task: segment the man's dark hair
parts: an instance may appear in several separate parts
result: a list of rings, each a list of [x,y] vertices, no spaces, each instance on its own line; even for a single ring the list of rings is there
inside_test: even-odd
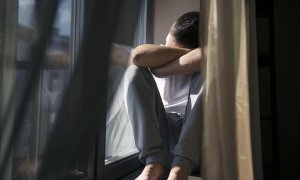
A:
[[[199,47],[199,19],[200,13],[196,11],[192,11],[194,12],[188,12],[179,17],[172,26],[170,30],[170,34],[176,39],[176,41],[182,45],[187,48],[194,48]]]

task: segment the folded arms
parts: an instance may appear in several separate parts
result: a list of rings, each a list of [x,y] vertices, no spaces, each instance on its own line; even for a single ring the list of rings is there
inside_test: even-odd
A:
[[[144,44],[137,47],[132,51],[130,63],[138,66],[150,69],[155,76],[159,77],[163,77],[171,75],[180,74],[187,74],[201,71],[200,70],[201,60],[202,55],[201,48],[190,49],[174,47],[170,47],[166,46],[150,44]]]

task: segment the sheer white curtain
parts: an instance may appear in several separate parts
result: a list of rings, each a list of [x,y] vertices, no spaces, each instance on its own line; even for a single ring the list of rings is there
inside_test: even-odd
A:
[[[202,23],[203,37],[202,41],[204,49],[206,84],[205,96],[203,144],[202,155],[203,158],[202,165],[203,180],[243,180],[262,179],[261,164],[258,102],[257,79],[255,40],[255,27],[254,0],[201,0],[201,9],[203,16],[203,25]]]

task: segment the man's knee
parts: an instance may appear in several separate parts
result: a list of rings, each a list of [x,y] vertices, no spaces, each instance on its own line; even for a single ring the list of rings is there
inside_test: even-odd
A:
[[[145,72],[143,71],[147,71],[147,69],[134,65],[132,65],[128,67],[126,71],[126,74],[139,74]]]
[[[132,81],[145,79],[145,77],[151,76],[151,74],[149,70],[148,69],[139,67],[135,65],[132,65],[128,67],[125,73],[125,79],[128,80]]]

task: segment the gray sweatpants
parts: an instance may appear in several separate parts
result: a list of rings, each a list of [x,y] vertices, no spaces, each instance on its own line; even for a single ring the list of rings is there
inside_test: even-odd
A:
[[[127,70],[125,74],[124,88],[125,92],[124,96],[128,113],[132,126],[136,145],[140,152],[140,161],[146,164],[155,162],[163,165],[168,169],[173,165],[179,165],[184,167],[190,172],[195,169],[200,170],[200,162],[202,127],[202,101],[200,77],[199,73],[194,74],[191,83],[190,94],[188,104],[186,109],[185,118],[175,113],[166,113],[157,87],[153,77],[149,70],[135,66],[130,66]]]

